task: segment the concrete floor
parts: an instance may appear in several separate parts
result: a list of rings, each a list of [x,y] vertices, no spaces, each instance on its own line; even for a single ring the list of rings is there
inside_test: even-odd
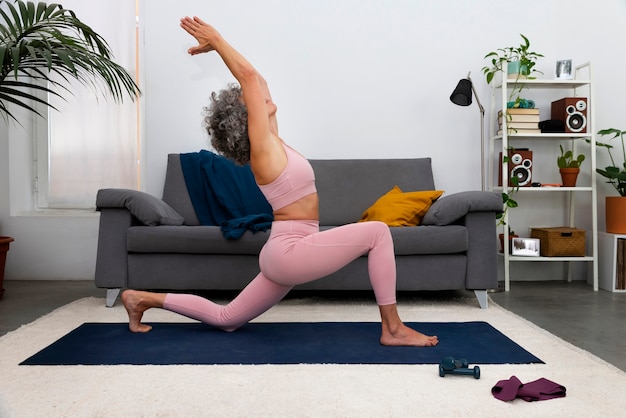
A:
[[[593,292],[591,287],[582,282],[543,281],[545,282],[512,282],[510,292],[490,293],[491,299],[502,307],[530,321],[565,340],[599,357],[626,372],[626,293],[612,293],[605,291]],[[4,297],[0,302],[0,336],[49,312],[72,301],[88,296],[105,297],[105,290],[96,289],[92,281],[5,281],[4,286],[6,290]],[[399,294],[399,301],[438,297],[443,292],[426,292],[422,293]]]

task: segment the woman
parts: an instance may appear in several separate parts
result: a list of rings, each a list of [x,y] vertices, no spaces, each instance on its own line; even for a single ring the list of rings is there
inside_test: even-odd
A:
[[[392,239],[387,225],[379,222],[369,222],[347,225],[319,232],[318,197],[312,168],[306,159],[286,144],[278,135],[276,115],[277,107],[272,101],[266,82],[249,62],[227,43],[215,29],[198,18],[184,17],[180,26],[198,41],[198,45],[189,49],[191,55],[216,51],[240,84],[212,95],[212,101],[206,121],[213,147],[220,153],[240,164],[250,164],[256,182],[272,207],[274,218],[269,239],[261,251],[259,261],[261,271],[243,291],[228,305],[222,306],[198,296],[186,294],[165,294],[128,290],[123,293],[122,299],[129,316],[129,329],[134,332],[148,332],[152,327],[141,323],[143,312],[152,307],[163,308],[232,332],[264,312],[277,303],[296,285],[318,279],[338,270],[360,256],[368,254],[369,275],[381,316],[382,326],[380,341],[382,345],[433,346],[438,343],[437,337],[424,335],[404,325],[397,312],[395,289],[396,270]]]

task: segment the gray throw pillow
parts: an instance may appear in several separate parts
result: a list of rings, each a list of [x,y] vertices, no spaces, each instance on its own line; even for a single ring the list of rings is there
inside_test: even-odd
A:
[[[182,225],[185,219],[181,216],[164,201],[144,192],[128,189],[113,189],[100,189],[97,194],[96,203],[97,209],[104,208],[110,208],[125,207],[134,216],[140,221],[146,225],[154,226],[159,225]]]
[[[501,194],[493,192],[481,191],[467,191],[456,193],[442,197],[433,203],[422,220],[422,225],[448,225],[461,218],[471,211],[491,211],[502,212],[503,203]]]

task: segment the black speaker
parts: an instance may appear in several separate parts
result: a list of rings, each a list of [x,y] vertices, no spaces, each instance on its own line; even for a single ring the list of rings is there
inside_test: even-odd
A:
[[[509,176],[508,187],[513,187],[511,180],[512,177],[516,178],[520,187],[530,187],[532,183],[532,151],[525,149],[516,149],[508,152],[509,160],[508,164]],[[501,163],[499,166],[499,180],[498,185],[502,187],[502,165]],[[499,156],[502,164],[502,152]]]
[[[561,120],[564,124],[566,133],[587,133],[587,98],[568,97],[551,103],[551,119],[556,120]]]

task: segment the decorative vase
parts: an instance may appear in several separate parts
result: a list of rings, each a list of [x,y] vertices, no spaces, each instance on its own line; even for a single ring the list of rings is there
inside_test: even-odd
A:
[[[580,171],[580,168],[559,168],[562,180],[562,187],[575,187],[576,185],[577,177]]]
[[[622,196],[607,196],[605,199],[605,210],[606,232],[616,234],[626,234],[626,197]]]
[[[520,72],[520,62],[518,61],[509,61],[507,65],[507,74],[516,74]]]
[[[0,236],[0,298],[1,300],[4,293],[3,283],[6,259],[6,255],[9,249],[10,243],[15,240],[11,237]]]
[[[521,66],[519,61],[509,61],[507,67],[507,79],[523,79],[527,78],[528,71],[527,66]]]
[[[504,234],[500,232],[499,236],[500,244],[500,252],[504,254]],[[516,234],[510,234],[509,237],[509,246],[508,244],[509,249],[508,250],[510,255],[512,252],[512,242],[513,238],[515,238],[520,237]]]

